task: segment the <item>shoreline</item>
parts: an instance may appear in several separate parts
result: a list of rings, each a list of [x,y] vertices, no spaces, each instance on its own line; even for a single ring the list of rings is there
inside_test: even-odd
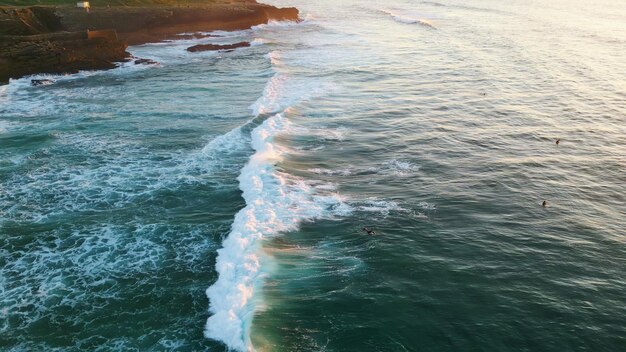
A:
[[[92,8],[90,12],[70,6],[0,6],[0,84],[7,84],[9,80],[42,73],[56,74],[73,73],[83,70],[98,70],[115,68],[117,63],[131,60],[132,56],[126,50],[128,46],[175,39],[178,34],[186,32],[206,32],[218,30],[241,30],[272,21],[299,21],[299,11],[295,8],[279,8],[254,1],[241,0],[230,3],[190,4],[181,5],[101,6]]]

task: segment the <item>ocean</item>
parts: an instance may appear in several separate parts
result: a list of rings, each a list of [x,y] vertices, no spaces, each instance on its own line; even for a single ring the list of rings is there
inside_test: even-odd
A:
[[[491,0],[271,1],[273,5],[299,7],[302,23],[273,23],[238,32],[214,32],[215,37],[140,45],[128,48],[134,56],[156,60],[158,65],[124,64],[114,70],[18,79],[0,88],[0,351],[539,351],[624,351],[626,337],[626,2],[609,0],[501,1]],[[189,53],[184,50],[193,44],[251,42],[252,46],[228,52]],[[30,86],[31,78],[53,78],[52,85]]]

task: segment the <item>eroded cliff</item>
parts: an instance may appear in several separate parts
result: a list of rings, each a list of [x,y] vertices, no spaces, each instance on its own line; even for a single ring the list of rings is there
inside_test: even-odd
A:
[[[172,5],[155,5],[140,7],[116,6],[105,6],[92,8],[90,12],[69,6],[0,7],[0,83],[6,83],[9,79],[37,73],[58,73],[75,72],[79,70],[104,69],[114,67],[116,62],[125,61],[130,56],[126,51],[127,45],[131,45],[164,40],[182,32],[244,29],[273,20],[298,20],[298,10],[294,8],[279,8],[250,1],[243,0],[223,3]],[[88,31],[115,30],[117,34],[100,36],[88,35]]]

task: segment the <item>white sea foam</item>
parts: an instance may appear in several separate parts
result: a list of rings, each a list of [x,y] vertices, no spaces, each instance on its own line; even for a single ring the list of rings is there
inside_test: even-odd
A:
[[[276,21],[272,20],[270,21],[266,24],[262,24],[254,26],[251,29],[254,31],[266,30],[271,29],[277,29],[293,27],[293,26],[300,25],[304,22],[306,21],[306,19],[303,21],[298,22],[296,21]]]
[[[208,157],[215,158],[222,158],[224,153],[232,153],[241,150],[245,145],[248,139],[243,132],[241,127],[237,127],[226,133],[215,138],[203,147],[202,153]]]
[[[327,140],[345,141],[346,136],[349,132],[349,129],[344,127],[340,127],[336,129],[328,129],[327,132],[328,132],[324,138]]]
[[[294,105],[331,92],[334,88],[331,83],[322,81],[299,78],[290,76],[284,66],[281,53],[277,51],[272,51],[267,56],[277,73],[272,77],[264,89],[263,95],[254,103],[250,107],[255,116],[268,114],[277,113],[289,108]]]
[[[116,281],[122,278],[139,278],[153,277],[162,267],[164,261],[176,261],[197,273],[204,269],[194,267],[201,259],[202,253],[214,250],[216,246],[206,234],[211,231],[211,226],[158,224],[133,223],[126,225],[102,224],[73,224],[36,233],[40,238],[32,243],[17,250],[7,250],[12,240],[8,239],[1,240],[0,256],[5,260],[0,269],[0,294],[2,298],[0,305],[0,332],[4,337],[10,331],[24,331],[44,317],[55,319],[61,314],[64,318],[73,320],[78,327],[88,324],[84,319],[95,315],[103,315],[102,306],[88,303],[120,301],[119,290],[105,287],[117,286]],[[64,307],[82,306],[72,316],[63,315]],[[14,351],[52,350],[22,346]]]
[[[308,79],[295,78],[286,73],[278,73],[270,79],[270,83],[265,87],[263,95],[253,104],[250,107],[255,115],[260,115],[276,113],[288,109],[295,104],[307,101],[327,94],[335,89],[333,84],[328,82],[312,81]],[[307,130],[301,127],[293,127],[299,131],[304,131],[308,135],[322,134],[332,138],[340,136],[343,132],[335,131],[328,129],[321,131],[315,131]],[[274,56],[271,61],[278,60],[274,66],[279,70],[282,66],[281,61]],[[281,94],[281,92],[289,92],[289,94]]]
[[[282,64],[280,53],[277,51],[273,51],[269,53],[268,52],[267,56],[270,60],[271,64],[275,66]]]
[[[383,163],[377,167],[371,167],[367,169],[367,173],[375,173],[382,174],[391,175],[395,177],[408,177],[412,175],[419,170],[419,167],[410,162],[394,159],[392,159]]]
[[[204,60],[208,58],[220,57],[223,53],[219,51],[201,51],[192,53],[187,51],[188,48],[195,45],[214,44],[224,45],[233,44],[244,41],[250,41],[251,46],[256,46],[264,44],[268,41],[262,38],[251,38],[254,32],[248,30],[244,31],[234,31],[228,32],[224,31],[206,32],[200,32],[197,34],[207,35],[211,35],[206,37],[192,38],[184,38],[154,43],[149,43],[131,47],[127,50],[136,57],[146,58],[168,65],[178,64],[190,61],[195,61]],[[190,33],[181,33],[183,35]],[[236,50],[243,50],[241,48]]]
[[[258,46],[263,45],[268,43],[268,40],[263,38],[256,38],[250,42],[251,46]]]
[[[381,10],[381,12],[386,14],[396,21],[401,23],[408,24],[416,24],[432,29],[437,29],[436,26],[427,19],[418,17],[418,15],[410,13],[400,13],[399,11],[391,10]]]
[[[109,70],[101,70],[81,71],[71,74],[38,74],[27,76],[17,79],[10,79],[10,81],[0,93],[0,113],[18,115],[22,117],[51,115],[59,111],[66,110],[72,106],[68,105],[65,99],[59,99],[59,95],[68,94],[75,94],[76,90],[68,91],[63,91],[55,90],[57,83],[76,81],[95,76],[125,76],[154,67],[156,65],[137,65],[132,62],[124,62],[119,64],[116,68]],[[32,80],[49,80],[51,83],[38,86],[32,86]],[[99,88],[91,88],[96,91]]]
[[[223,38],[242,37],[250,35],[253,31],[249,29],[244,29],[246,30],[241,30],[229,31],[219,30],[207,32],[197,32],[204,35],[208,35],[213,36],[208,38]]]
[[[32,91],[47,89],[46,84],[36,87],[31,87],[31,80],[50,80],[52,86],[56,83],[82,79],[93,76],[124,76],[163,65],[178,64],[187,61],[196,61],[219,56],[220,53],[213,51],[190,53],[186,51],[188,47],[199,44],[217,43],[224,44],[234,43],[238,41],[248,40],[253,33],[250,29],[241,31],[224,31],[204,32],[200,34],[209,34],[214,36],[202,38],[181,39],[156,43],[151,43],[129,47],[128,50],[134,57],[150,59],[158,64],[135,64],[133,60],[126,62],[118,63],[116,68],[109,70],[91,70],[70,74],[37,74],[16,79],[11,79],[8,85],[0,86],[0,113],[17,114],[24,116],[45,115],[53,111],[61,110],[65,107],[58,106],[54,93],[34,99],[28,99]],[[252,46],[264,44],[267,40],[259,38],[252,41]]]
[[[53,158],[57,153],[72,151],[85,154],[86,158],[82,163],[70,167],[62,160],[30,171],[27,176],[17,174],[5,180],[2,186],[4,192],[0,192],[0,213],[4,218],[16,221],[39,221],[69,211],[89,211],[112,207],[120,208],[165,189],[175,190],[184,184],[204,184],[209,182],[218,187],[230,180],[213,177],[217,171],[235,174],[243,164],[249,152],[249,136],[242,132],[240,128],[236,128],[213,139],[202,148],[192,151],[174,151],[166,153],[155,153],[145,148],[142,143],[132,138],[110,138],[110,135],[78,132],[55,132],[50,134],[55,140],[55,144],[29,155],[18,156],[8,159],[15,164]],[[164,159],[163,165],[155,169],[154,158]]]
[[[403,161],[395,159],[391,160],[383,164],[384,169],[396,176],[403,177],[409,176],[420,168],[407,161]]]
[[[436,210],[436,206],[435,204],[431,204],[426,202],[420,202],[416,205],[423,210],[431,211]]]
[[[293,125],[287,117],[291,106],[314,96],[316,83],[291,79],[287,73],[276,73],[267,84],[261,97],[250,107],[256,116],[270,116],[251,132],[251,144],[255,152],[243,168],[238,178],[246,205],[235,217],[230,233],[223,243],[223,248],[218,251],[216,269],[219,275],[218,279],[206,292],[209,299],[211,316],[206,322],[205,337],[223,341],[229,348],[240,351],[253,351],[249,336],[252,319],[260,300],[259,290],[266,274],[263,263],[270,259],[262,257],[260,249],[263,240],[284,232],[295,230],[301,222],[326,216],[346,214],[351,210],[334,191],[331,185],[316,184],[275,169],[275,165],[283,160],[292,150],[275,142],[276,136],[294,131]],[[279,53],[275,52],[269,58],[280,58]]]
[[[8,121],[0,120],[0,134],[6,133],[9,128],[10,124]]]
[[[372,167],[365,169],[361,169],[351,166],[347,168],[325,169],[327,168],[314,168],[308,169],[308,171],[319,175],[340,176],[349,176],[354,174],[359,175],[377,173],[375,174],[391,175],[395,177],[406,177],[410,176],[420,169],[419,167],[410,162],[394,159],[382,163],[379,167]]]
[[[405,217],[407,216],[419,219],[429,218],[426,214],[431,213],[437,209],[435,204],[431,204],[426,202],[420,202],[414,205],[410,204],[401,204],[395,201],[376,198],[367,198],[369,199],[357,200],[352,200],[347,203],[351,210],[351,212],[354,211],[369,213],[377,213],[385,217],[395,213],[396,214],[401,214]]]
[[[390,201],[375,199],[371,199],[367,201],[358,205],[357,204],[357,209],[364,212],[375,212],[380,213],[386,216],[392,211],[405,211],[405,209],[401,207],[398,203],[394,201]]]
[[[353,171],[350,169],[337,169],[333,170],[322,168],[311,168],[313,169],[308,169],[308,171],[314,173],[322,175],[329,175],[334,176],[332,175],[347,176],[352,175]]]
[[[213,314],[208,320],[205,333],[207,337],[223,341],[231,348],[242,351],[251,350],[249,335],[250,326],[255,307],[254,300],[264,275],[261,265],[263,260],[258,253],[262,240],[280,233],[297,229],[299,222],[321,217],[335,205],[341,203],[341,199],[335,195],[320,196],[315,193],[315,189],[302,180],[275,170],[273,166],[284,158],[286,149],[274,143],[274,138],[288,129],[290,124],[283,114],[279,113],[267,119],[258,127],[252,131],[252,145],[255,152],[246,166],[242,170],[238,179],[246,205],[235,217],[230,234],[219,251],[216,266],[219,277],[216,283],[206,291],[211,303],[210,309]]]
[[[257,116],[263,114],[276,113],[285,108],[285,104],[281,102],[282,92],[284,91],[288,81],[288,76],[285,74],[276,74],[271,78],[269,83],[265,86],[263,94],[251,107],[254,115]],[[294,101],[298,99],[297,97],[291,97]],[[289,98],[283,98],[282,100],[285,100]]]
[[[0,194],[0,217],[17,221],[40,221],[67,211],[88,211],[111,207],[121,207],[165,189],[175,189],[184,184],[199,183],[211,183],[217,187],[228,186],[229,178],[213,177],[216,172],[237,172],[247,158],[249,150],[249,135],[237,128],[221,136],[217,137],[202,148],[191,152],[181,151],[156,152],[145,148],[141,142],[122,132],[114,137],[109,133],[87,133],[82,131],[52,130],[42,137],[53,139],[54,143],[31,154],[19,155],[6,159],[14,164],[29,163],[39,160],[55,160],[56,156],[72,151],[86,157],[81,163],[70,167],[63,160],[30,170],[27,176],[15,174],[4,180]],[[7,85],[0,87],[0,116],[16,115],[21,118],[0,122],[0,133],[17,130],[25,126],[34,127],[51,122],[45,120],[61,111],[67,111],[69,117],[75,112],[87,112],[100,108],[99,101],[93,104],[81,97],[99,95],[103,88],[98,86],[77,87],[72,81],[96,75],[125,75],[138,70],[145,70],[150,66],[125,63],[119,68],[107,71],[88,71],[70,75],[37,75],[14,80]],[[36,79],[54,79],[55,85],[31,87],[30,80]],[[154,157],[164,161],[163,165],[155,169]],[[39,118],[25,121],[31,115]]]

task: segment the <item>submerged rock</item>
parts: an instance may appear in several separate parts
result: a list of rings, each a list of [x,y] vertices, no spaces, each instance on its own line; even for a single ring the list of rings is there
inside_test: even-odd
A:
[[[33,79],[31,80],[31,84],[32,86],[49,85],[54,83],[54,80],[48,79]]]
[[[197,45],[187,48],[187,51],[191,52],[212,51],[224,50],[225,51],[231,51],[234,49],[244,47],[249,47],[251,44],[248,42],[238,42],[240,43],[228,44],[227,45],[209,44]]]
[[[135,65],[141,65],[139,64],[148,65],[155,65],[159,63],[155,61],[150,59],[140,58],[141,59],[136,59],[134,62]]]
[[[219,35],[209,34],[198,33],[195,33],[191,34],[178,34],[172,37],[176,40],[185,39],[189,40],[192,39],[198,39],[216,37],[220,37]]]

